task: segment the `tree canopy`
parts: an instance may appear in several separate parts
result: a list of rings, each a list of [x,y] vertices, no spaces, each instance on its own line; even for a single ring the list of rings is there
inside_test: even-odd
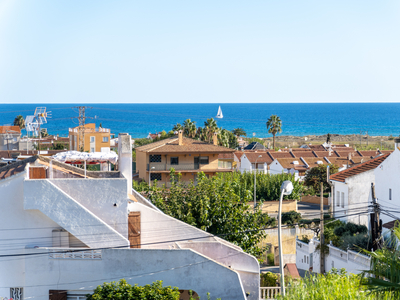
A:
[[[328,192],[330,190],[330,186],[327,181],[327,165],[321,164],[319,164],[319,165],[310,169],[306,174],[304,180],[305,185],[311,187],[316,191],[318,191],[320,187],[320,183],[323,182],[324,192]],[[333,164],[330,164],[330,175],[334,174],[338,172],[338,166]]]

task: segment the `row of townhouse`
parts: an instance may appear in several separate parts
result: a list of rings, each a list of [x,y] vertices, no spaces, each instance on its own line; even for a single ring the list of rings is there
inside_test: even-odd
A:
[[[0,168],[0,194],[2,227],[0,232],[0,298],[26,299],[84,299],[84,295],[91,292],[100,284],[125,278],[129,284],[145,285],[161,279],[165,285],[177,286],[184,291],[192,290],[205,300],[209,291],[213,298],[232,299],[259,299],[259,264],[256,258],[244,252],[238,247],[217,237],[166,215],[155,207],[132,188],[132,163],[131,140],[129,134],[120,134],[118,138],[118,161],[119,171],[85,171],[68,163],[74,163],[73,158],[65,164],[48,157],[36,156]]]
[[[400,138],[395,141],[395,150],[387,153],[381,153],[377,156],[367,161],[348,168],[330,176],[330,181],[332,185],[332,199],[331,206],[334,218],[339,219],[345,222],[350,222],[367,226],[371,231],[371,222],[373,213],[372,206],[375,198],[379,206],[380,214],[380,218],[382,222],[382,234],[384,238],[388,238],[393,228],[400,219],[400,188],[399,184],[400,172]],[[369,267],[370,258],[359,253],[348,250],[344,251],[329,245],[329,254],[325,258],[326,272],[333,268],[346,268],[349,272],[360,273]],[[303,243],[297,239],[296,244],[296,255],[297,267],[300,269],[310,270],[310,268],[315,272],[319,272],[319,252],[315,246],[320,242],[315,239],[308,244]]]

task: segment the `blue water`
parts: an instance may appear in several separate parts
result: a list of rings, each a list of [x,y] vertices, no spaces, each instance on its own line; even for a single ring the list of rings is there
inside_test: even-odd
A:
[[[369,135],[391,135],[398,136],[400,132],[400,103],[350,103],[284,104],[268,103],[262,104],[249,103],[245,104],[220,104],[225,118],[216,120],[219,126],[229,130],[239,127],[243,127],[249,136],[264,137],[270,136],[267,132],[265,123],[272,114],[278,115],[282,121],[282,135],[294,135],[298,136],[330,134],[359,134],[360,130],[367,131]],[[188,118],[196,121],[197,125],[203,126],[205,119],[216,116],[219,104],[86,104],[92,108],[86,110],[86,115],[94,119],[87,119],[86,123],[95,122],[97,126],[101,123],[104,128],[111,128],[112,133],[129,132],[134,138],[145,137],[150,132],[169,131],[175,123],[181,123]],[[45,106],[52,116],[44,126],[50,134],[68,135],[68,128],[77,126],[78,122],[77,118],[78,114],[74,104],[0,104],[0,125],[11,124],[17,114],[25,116],[34,114],[35,107]]]

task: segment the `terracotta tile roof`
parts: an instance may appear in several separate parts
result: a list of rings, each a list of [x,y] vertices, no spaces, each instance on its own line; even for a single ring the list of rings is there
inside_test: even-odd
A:
[[[342,171],[337,173],[330,176],[330,179],[336,181],[345,182],[345,179],[349,177],[357,175],[370,170],[374,169],[380,165],[389,155],[390,154],[385,154],[358,165]]]
[[[218,155],[218,159],[226,159],[233,160],[234,158],[234,153],[221,153]]]
[[[4,179],[22,172],[24,171],[27,164],[28,163],[32,163],[36,161],[38,157],[36,156],[29,158],[22,161],[19,161],[5,166],[0,168],[0,180]]]
[[[289,169],[302,166],[303,167],[306,165],[299,159],[301,158],[295,158],[291,157],[293,158],[278,158],[276,159],[283,168],[288,169]],[[299,164],[294,164],[294,161],[297,161],[298,163]]]
[[[218,146],[204,142],[184,137],[183,138],[183,145],[178,145],[178,136],[173,137],[145,145],[136,148],[136,151],[140,151],[150,153],[197,153],[213,153],[230,152],[234,152],[235,150],[220,146]]]
[[[241,156],[242,156],[244,152],[240,151],[236,151],[235,153],[234,151],[234,154],[239,161],[241,161]]]
[[[20,135],[21,131],[21,130],[19,126],[0,126],[0,134],[4,134],[9,132],[7,131],[17,131]],[[13,133],[15,134],[17,133],[11,132],[9,133]]]
[[[293,155],[289,152],[284,152],[286,151],[279,152],[279,151],[277,152],[269,152],[271,157],[274,159],[281,158],[293,158]]]
[[[301,277],[298,271],[297,267],[295,263],[287,263],[284,267],[284,274],[289,276],[294,279],[300,279]]]
[[[338,155],[340,156],[338,157],[348,157],[350,153],[352,158],[355,157],[361,157],[361,156],[358,152],[358,151],[351,150],[349,151],[335,150],[334,152]]]
[[[260,152],[252,152],[248,153],[245,153],[246,156],[251,163],[255,163],[257,159],[257,164],[262,163],[264,163],[271,164],[273,160],[268,154],[267,152],[262,153]],[[258,157],[259,155],[263,156],[259,158]]]
[[[338,155],[333,151],[312,151],[315,153],[316,157],[320,157],[321,158],[326,157],[330,158],[328,157],[338,157]]]
[[[308,145],[309,148],[315,151],[325,151],[327,150],[323,147],[325,146],[319,145]]]
[[[321,158],[318,158],[314,157],[315,158],[310,157],[305,157],[307,158],[303,158],[307,163],[309,166],[309,168],[312,168],[318,166],[322,161],[322,164],[327,165],[328,165],[328,163],[325,159]]]
[[[316,157],[313,152],[312,150],[306,151],[302,150],[304,151],[292,151],[293,154],[296,158],[301,157]]]
[[[330,163],[338,166],[339,168],[348,165],[346,164],[352,165],[353,163],[346,158],[340,157],[324,157],[324,161],[325,160],[327,159]]]
[[[398,222],[400,221],[398,220],[394,220],[390,221],[386,223],[385,223],[381,226],[388,229],[391,229],[395,227],[397,221]]]
[[[393,152],[395,150],[380,150],[380,152],[384,154],[388,154],[389,152],[389,154]]]
[[[282,148],[281,151],[293,151],[291,152],[300,151],[311,151],[311,149],[301,148]]]

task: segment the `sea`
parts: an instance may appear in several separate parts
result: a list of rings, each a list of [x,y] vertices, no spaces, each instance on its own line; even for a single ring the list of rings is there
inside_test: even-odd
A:
[[[216,103],[196,104],[190,103],[168,104],[71,104],[67,104],[0,104],[0,125],[11,124],[17,115],[21,115],[25,118],[29,115],[33,115],[37,107],[44,107],[49,114],[47,121],[42,127],[47,129],[49,134],[57,134],[61,136],[68,136],[68,128],[78,126],[78,106],[85,106],[86,123],[95,123],[105,128],[110,128],[113,134],[128,133],[134,138],[143,138],[152,133],[171,130],[175,123],[182,123],[187,119],[195,121],[197,126],[203,126],[207,119],[216,117],[219,105],[224,115],[222,119],[216,119],[218,126],[230,130],[237,128],[243,128],[249,137],[255,137],[262,138],[271,136],[267,131],[266,122],[271,115],[278,115],[282,121],[282,135],[302,136],[330,134],[367,134],[371,136],[400,136],[400,103],[257,103]]]

